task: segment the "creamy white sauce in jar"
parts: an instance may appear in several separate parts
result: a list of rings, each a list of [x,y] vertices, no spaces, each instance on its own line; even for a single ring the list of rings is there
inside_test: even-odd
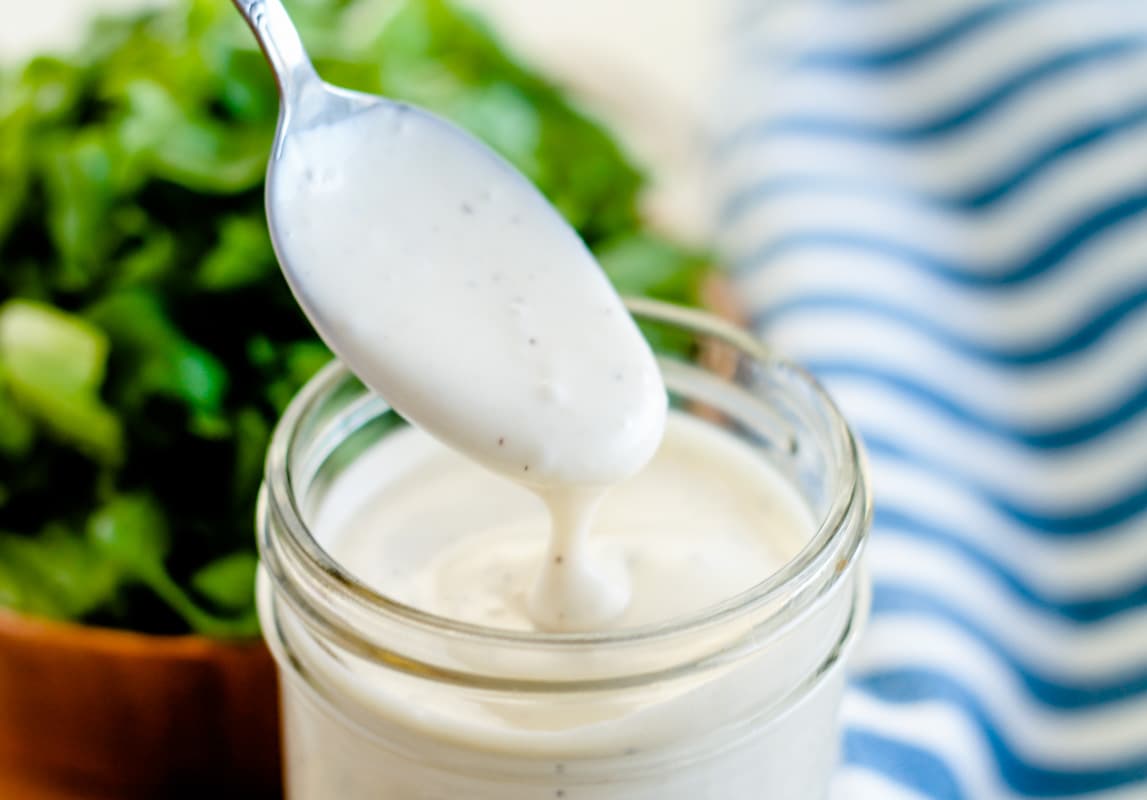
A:
[[[384,444],[363,457],[327,498],[313,524],[314,533],[335,558],[359,580],[398,602],[445,618],[497,628],[527,631],[537,628],[530,607],[539,568],[563,572],[568,555],[553,555],[547,544],[548,512],[537,496],[476,466],[417,430],[408,428],[388,437]],[[741,593],[775,572],[805,545],[816,529],[810,511],[791,486],[750,450],[705,422],[673,413],[662,445],[646,469],[612,489],[595,510],[589,544],[597,562],[629,584],[632,600],[612,627],[621,628],[663,623],[706,608]]]
[[[843,683],[842,662],[865,616],[865,584],[856,568],[857,550],[867,525],[867,494],[855,454],[809,403],[805,388],[783,365],[761,365],[763,386],[793,380],[776,407],[692,366],[683,408],[670,414],[664,442],[647,468],[606,495],[589,536],[594,564],[627,570],[633,600],[610,630],[585,633],[538,633],[528,605],[538,562],[547,554],[547,511],[538,497],[483,470],[414,429],[376,430],[365,390],[348,391],[337,375],[323,375],[286,416],[272,448],[260,525],[265,568],[260,593],[261,619],[282,673],[288,786],[290,799],[507,800],[560,797],[587,800],[820,800],[837,754],[836,715]],[[694,406],[719,424],[692,417]]]
[[[303,307],[351,371],[415,427],[391,431],[321,475],[284,451],[329,437],[356,437],[355,417],[304,422],[312,397],[287,414],[271,449],[263,508],[261,619],[283,672],[288,792],[291,800],[509,800],[550,797],[589,800],[807,800],[821,794],[836,750],[833,719],[840,692],[840,656],[863,615],[852,564],[867,521],[867,498],[848,431],[812,384],[792,387],[784,398],[825,406],[776,414],[756,376],[777,370],[776,385],[805,379],[751,349],[740,353],[754,369],[694,376],[700,399],[670,414],[662,370],[636,324],[583,244],[532,187],[479,145],[461,147],[445,124],[409,109],[380,108],[287,138],[268,190],[280,260]],[[710,424],[691,415],[706,409],[729,425]],[[716,389],[732,398],[726,410],[713,404]],[[843,491],[844,506],[825,503]]]

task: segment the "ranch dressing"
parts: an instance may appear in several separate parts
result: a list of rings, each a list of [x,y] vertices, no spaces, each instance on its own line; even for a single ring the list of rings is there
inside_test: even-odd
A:
[[[592,560],[588,540],[594,511],[607,487],[636,473],[650,460],[662,437],[667,405],[665,389],[649,347],[585,245],[532,185],[481,145],[459,145],[458,133],[435,119],[396,106],[372,108],[339,122],[297,132],[285,140],[267,197],[281,233],[275,243],[293,289],[318,330],[330,332],[328,343],[362,380],[411,421],[450,448],[536,493],[549,508],[551,537],[527,606],[536,628],[559,631],[607,628],[623,615],[630,599],[625,565]]]
[[[728,332],[739,368],[731,374],[713,361],[661,363],[676,404],[650,464],[602,496],[581,555],[609,583],[623,569],[630,599],[605,631],[539,634],[531,597],[548,550],[549,508],[534,490],[504,479],[397,418],[337,364],[318,375],[286,412],[272,443],[259,519],[261,553],[260,620],[282,676],[287,796],[294,800],[542,800],[813,800],[824,797],[837,753],[836,716],[843,686],[841,665],[866,611],[863,582],[854,566],[868,517],[865,486],[844,428],[803,374]],[[688,337],[718,323],[668,309],[640,312],[661,330]]]
[[[318,539],[357,579],[399,602],[446,618],[497,628],[528,631],[535,625],[531,597],[538,563],[550,563],[553,547],[543,536],[551,513],[535,495],[480,468],[413,428],[391,434],[354,464],[327,495],[312,525]],[[710,607],[753,586],[789,560],[811,536],[815,526],[808,507],[759,455],[713,425],[676,412],[670,414],[664,440],[646,469],[615,487],[593,510],[593,536],[584,543],[593,561],[627,573],[632,599],[615,624],[622,629],[664,622]]]

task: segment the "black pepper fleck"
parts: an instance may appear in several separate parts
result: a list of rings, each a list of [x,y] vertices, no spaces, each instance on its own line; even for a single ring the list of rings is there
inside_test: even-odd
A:
[[[565,764],[560,762],[555,764],[555,773],[561,775],[565,773]]]
[[[468,203],[462,203],[461,208],[462,212],[466,214],[473,214],[474,210],[472,206]]]
[[[533,346],[537,344],[537,339],[532,337],[529,339],[529,343],[532,347]]]
[[[564,557],[561,555],[557,555],[554,559],[554,563],[560,565],[564,563]]]
[[[563,798],[567,795],[563,789],[559,789],[555,791],[555,796],[559,798]]]
[[[503,446],[505,441],[504,437],[499,437],[498,442],[498,446]]]
[[[529,471],[529,467],[528,465],[524,465],[523,468],[523,472],[527,472]]]

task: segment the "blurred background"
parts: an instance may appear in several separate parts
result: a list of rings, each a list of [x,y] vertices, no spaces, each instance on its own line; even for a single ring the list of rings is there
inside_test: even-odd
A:
[[[712,98],[720,56],[721,4],[690,0],[659,3],[652,0],[529,3],[525,0],[461,0],[457,6],[472,10],[488,20],[515,53],[569,91],[572,97],[606,121],[643,165],[650,167],[650,209],[695,240],[705,236],[700,134]],[[165,5],[163,0],[49,0],[35,5],[6,0],[5,24],[0,32],[0,59],[10,64],[43,49],[75,47],[95,14]]]
[[[869,554],[875,603],[844,708],[844,749],[833,800],[1147,799],[1147,104],[1147,7],[1136,0],[721,0],[530,2],[526,0],[298,0],[288,3],[325,78],[413,101],[453,118],[498,148],[538,184],[576,226],[622,291],[720,308],[817,373],[867,444],[878,509]],[[206,791],[275,797],[278,765],[273,674],[252,613],[252,509],[268,434],[289,396],[330,357],[311,335],[281,281],[263,228],[261,182],[277,106],[269,74],[233,9],[224,0],[173,0],[146,5],[132,0],[0,0],[0,607],[0,798],[195,797]]]

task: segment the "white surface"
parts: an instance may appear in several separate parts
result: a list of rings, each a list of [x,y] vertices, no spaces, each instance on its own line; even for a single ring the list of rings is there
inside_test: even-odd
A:
[[[137,8],[143,5],[146,0],[0,0],[0,62],[12,62],[45,48],[70,48],[79,41],[89,18],[100,11],[112,12]]]

